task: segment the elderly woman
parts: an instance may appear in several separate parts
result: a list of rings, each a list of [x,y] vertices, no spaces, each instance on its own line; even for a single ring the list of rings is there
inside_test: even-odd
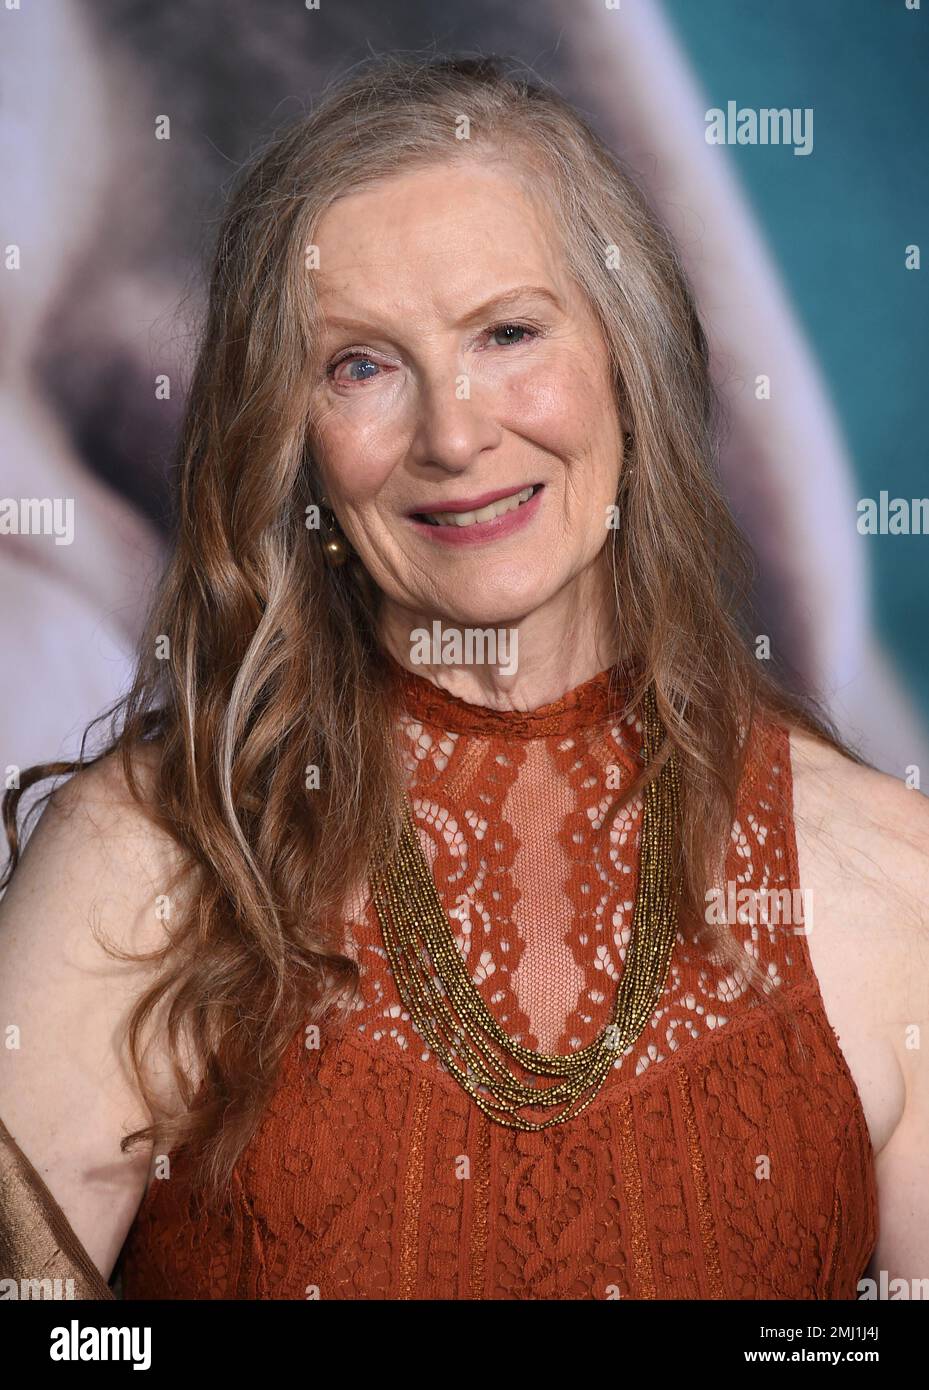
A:
[[[494,61],[379,61],[340,86],[250,162],[219,233],[208,319],[182,438],[177,539],[118,726],[97,758],[23,772],[5,807],[12,854],[2,914],[3,1278],[24,1278],[39,1265],[100,1298],[118,1270],[124,1297],[393,1299],[854,1298],[867,1270],[919,1277],[929,1255],[929,1199],[918,1172],[929,1113],[918,1031],[927,1014],[921,906],[929,887],[929,815],[920,793],[858,763],[809,700],[783,689],[746,606],[747,557],[713,480],[717,425],[704,336],[674,250],[627,174],[569,105]],[[54,794],[20,862],[17,801],[36,781],[74,772]]]

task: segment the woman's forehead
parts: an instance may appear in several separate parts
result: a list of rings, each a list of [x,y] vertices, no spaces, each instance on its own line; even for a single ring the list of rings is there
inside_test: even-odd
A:
[[[447,169],[427,168],[404,171],[339,197],[326,208],[317,225],[315,240],[324,253],[320,267],[324,272],[360,251],[370,260],[378,246],[437,257],[459,257],[470,250],[477,254],[511,243],[529,257],[533,241],[550,242],[554,219],[543,199],[531,195],[517,171],[508,167],[481,168],[472,160],[459,161]]]
[[[432,171],[417,171],[415,186],[397,187],[405,175],[337,201],[327,212],[317,231],[318,266],[313,277],[319,311],[333,324],[368,318],[376,305],[385,317],[401,311],[405,305],[431,296],[442,303],[442,316],[458,320],[491,298],[512,295],[512,303],[529,298],[548,298],[555,307],[564,308],[568,292],[559,239],[542,221],[520,188],[480,169],[448,180]]]

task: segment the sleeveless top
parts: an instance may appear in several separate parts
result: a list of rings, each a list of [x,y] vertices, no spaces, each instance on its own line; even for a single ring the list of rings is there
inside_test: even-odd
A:
[[[878,1234],[874,1158],[860,1097],[826,1013],[802,926],[772,923],[761,908],[723,918],[793,1008],[787,1020],[763,993],[717,967],[679,932],[664,993],[639,1040],[615,1061],[595,1099],[580,1115],[539,1132],[513,1131],[486,1117],[414,1031],[393,980],[371,895],[345,926],[344,946],[361,963],[363,1000],[344,1032],[315,1045],[300,1031],[288,1051],[260,1126],[237,1164],[229,1195],[219,1209],[157,1177],[150,1184],[120,1258],[125,1299],[854,1299]],[[609,804],[640,769],[641,723],[625,709],[621,667],[601,673],[548,706],[526,714],[471,705],[397,666],[404,697],[400,734],[417,829],[458,942],[486,1004],[509,1034],[535,1050],[565,1053],[594,1041],[610,1019],[636,897],[641,798],[616,815],[607,835],[596,836]],[[777,723],[755,723],[728,854],[727,875],[740,907],[751,899],[741,891],[799,890],[788,732]]]

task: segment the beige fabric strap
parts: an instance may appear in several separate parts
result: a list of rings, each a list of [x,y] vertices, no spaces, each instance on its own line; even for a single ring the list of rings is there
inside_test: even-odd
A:
[[[74,1299],[111,1300],[116,1297],[75,1234],[66,1216],[33,1166],[0,1120],[0,1280],[13,1280],[34,1285],[41,1280],[72,1280]]]

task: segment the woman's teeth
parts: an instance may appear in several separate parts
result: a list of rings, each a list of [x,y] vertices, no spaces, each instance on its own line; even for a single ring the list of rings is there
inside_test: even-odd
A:
[[[496,501],[475,511],[423,514],[426,520],[437,525],[448,525],[460,527],[486,522],[513,510],[528,500],[533,495],[534,487],[530,486],[521,491]]]

